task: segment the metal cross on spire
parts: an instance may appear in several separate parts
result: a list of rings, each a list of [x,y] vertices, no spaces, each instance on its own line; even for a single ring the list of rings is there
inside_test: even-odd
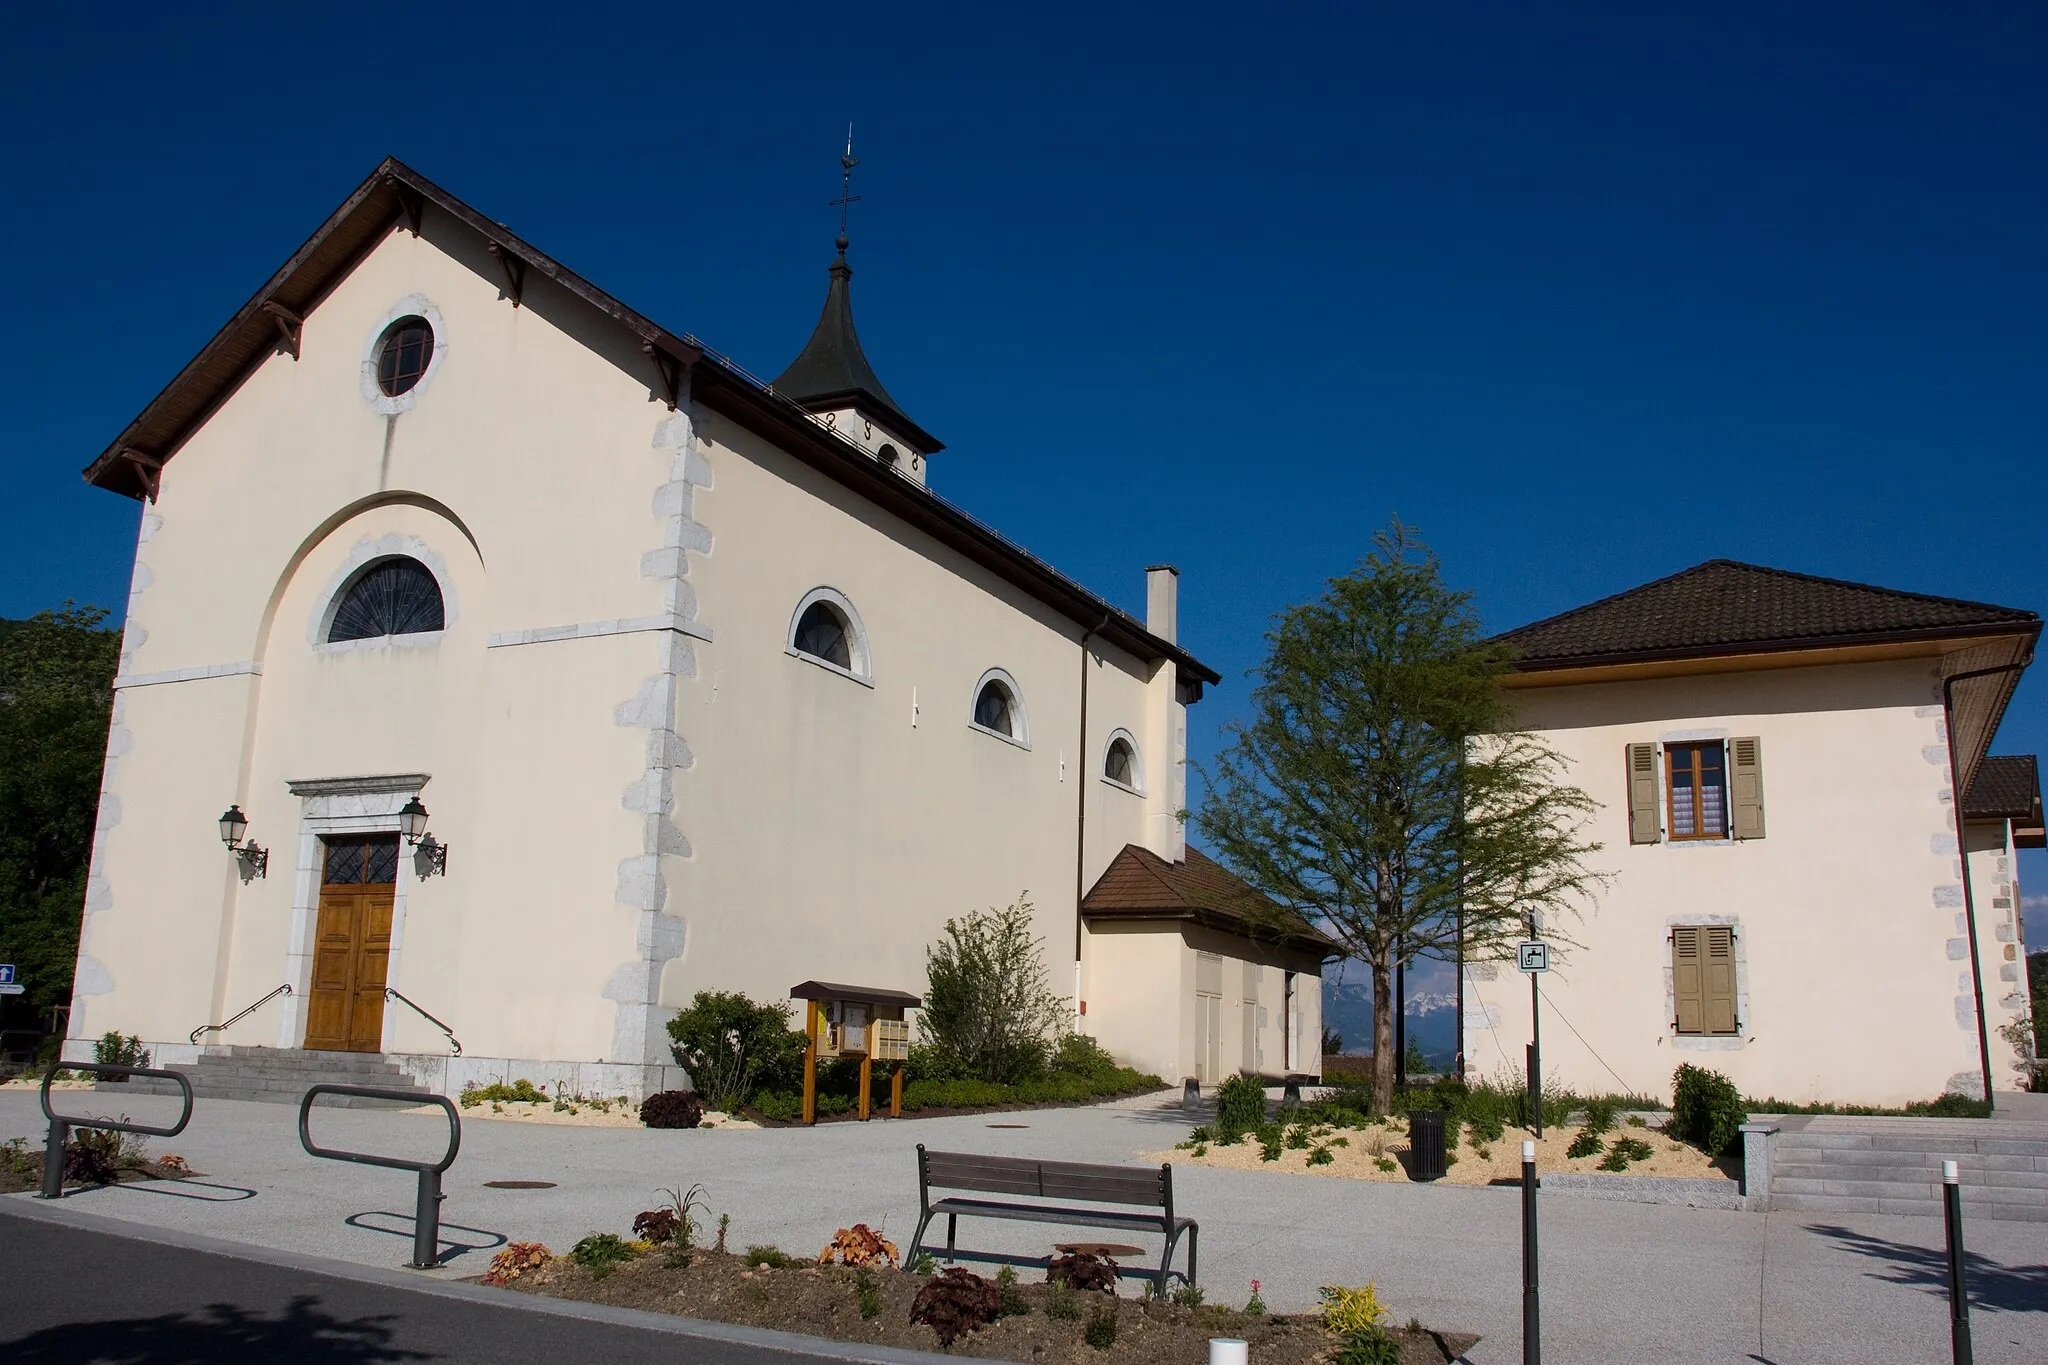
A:
[[[847,233],[849,208],[852,203],[859,202],[861,197],[852,195],[850,191],[851,172],[859,163],[852,153],[852,123],[849,124],[845,151],[841,159],[842,171],[842,196],[829,202],[829,206],[840,208],[840,223],[836,246],[842,256],[849,244]]]

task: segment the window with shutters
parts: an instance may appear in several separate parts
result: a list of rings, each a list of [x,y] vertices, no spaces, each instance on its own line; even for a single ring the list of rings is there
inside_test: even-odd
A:
[[[1734,928],[1730,926],[1674,926],[1670,934],[1675,1032],[1682,1036],[1734,1036],[1740,1031],[1736,1011],[1736,978],[1734,954]]]
[[[1725,745],[1718,742],[1666,745],[1665,756],[1668,837],[1673,840],[1724,838],[1727,834],[1727,794]]]

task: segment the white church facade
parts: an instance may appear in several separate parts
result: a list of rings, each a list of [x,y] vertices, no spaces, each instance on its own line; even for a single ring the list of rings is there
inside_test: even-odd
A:
[[[1252,1066],[1274,1076],[1318,1068],[1321,938],[1254,928],[1184,847],[1186,709],[1217,676],[1177,642],[1175,571],[1150,569],[1147,620],[1134,620],[941,500],[925,484],[938,444],[881,389],[853,333],[843,239],[816,334],[772,386],[621,304],[401,164],[385,162],[86,471],[89,482],[143,504],[66,1051],[78,1058],[108,1029],[139,1035],[168,1063],[220,1044],[385,1054],[435,1090],[515,1076],[628,1095],[676,1084],[664,1024],[699,989],[774,999],[811,978],[921,992],[925,950],[950,916],[1030,895],[1055,989],[1113,1054],[1171,1080]],[[1127,885],[1084,903],[1121,858]]]

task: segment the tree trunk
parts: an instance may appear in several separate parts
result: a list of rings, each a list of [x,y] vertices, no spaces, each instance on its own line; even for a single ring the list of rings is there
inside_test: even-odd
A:
[[[1395,1064],[1394,1029],[1393,1025],[1395,1002],[1393,998],[1392,971],[1384,954],[1371,961],[1373,1025],[1373,1071],[1372,1108],[1374,1113],[1384,1115],[1390,1111],[1393,1097]]]

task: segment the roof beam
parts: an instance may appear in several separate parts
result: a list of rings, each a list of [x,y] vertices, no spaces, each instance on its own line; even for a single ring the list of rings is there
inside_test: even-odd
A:
[[[499,263],[507,278],[506,296],[516,309],[521,306],[526,269],[525,262],[514,253],[506,251],[498,242],[487,242],[487,250]]]
[[[164,463],[162,458],[132,447],[122,447],[118,457],[133,468],[144,489],[148,501],[154,503],[158,497],[161,473]]]
[[[304,318],[273,299],[262,304],[263,311],[271,317],[280,333],[280,347],[296,361],[300,358],[301,336]]]

